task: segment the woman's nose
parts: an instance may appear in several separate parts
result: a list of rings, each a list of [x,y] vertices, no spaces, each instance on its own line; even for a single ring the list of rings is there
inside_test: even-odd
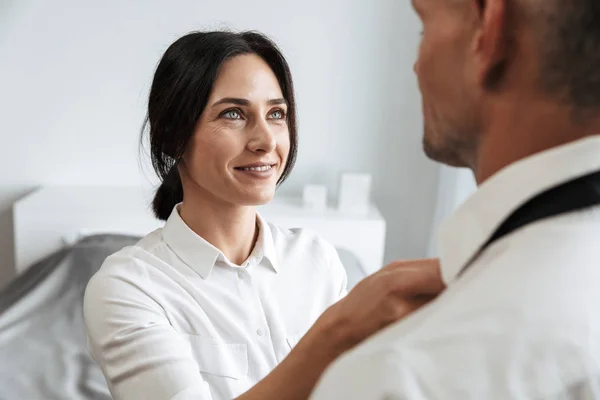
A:
[[[273,151],[276,147],[276,143],[275,136],[266,121],[262,121],[256,124],[253,130],[251,138],[248,144],[249,149],[254,152],[261,152],[268,153]]]

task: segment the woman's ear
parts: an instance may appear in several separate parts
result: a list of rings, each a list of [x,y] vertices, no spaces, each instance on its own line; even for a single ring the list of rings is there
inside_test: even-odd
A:
[[[184,154],[180,159],[176,166],[180,181],[183,183],[188,181],[191,179],[188,168],[187,167],[186,158],[187,158]]]
[[[186,158],[185,155],[180,158],[179,162],[177,162],[176,167],[178,172],[180,176],[185,173],[187,173],[186,163],[185,158]]]

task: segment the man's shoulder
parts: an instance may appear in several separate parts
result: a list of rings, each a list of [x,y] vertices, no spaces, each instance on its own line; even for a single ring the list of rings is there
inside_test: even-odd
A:
[[[428,399],[480,398],[493,399],[520,398],[544,398],[557,393],[568,393],[571,387],[587,385],[600,375],[600,353],[594,350],[600,347],[600,339],[590,340],[589,333],[600,324],[600,317],[596,311],[600,298],[597,286],[600,276],[600,237],[597,233],[600,220],[587,214],[566,216],[531,225],[499,241],[485,251],[434,301],[406,318],[381,331],[334,363],[316,392],[315,399],[336,398],[358,399],[389,395],[393,398]]]
[[[467,269],[475,271],[481,275],[491,274],[495,271],[504,278],[510,280],[543,275],[546,281],[554,275],[584,273],[582,274],[595,273],[596,267],[600,262],[600,207],[595,207],[591,209],[547,219],[528,225],[491,245],[476,258]]]
[[[328,369],[314,395],[315,400],[338,398],[348,399],[383,398],[430,399],[478,399],[547,398],[558,393],[567,393],[572,387],[592,385],[600,374],[600,355],[593,351],[600,346],[600,340],[590,342],[588,320],[584,317],[566,321],[560,318],[548,318],[541,310],[521,310],[516,307],[504,307],[499,301],[485,302],[482,292],[482,301],[458,306],[443,302],[432,305],[389,327],[341,357]],[[597,326],[597,320],[591,324]]]

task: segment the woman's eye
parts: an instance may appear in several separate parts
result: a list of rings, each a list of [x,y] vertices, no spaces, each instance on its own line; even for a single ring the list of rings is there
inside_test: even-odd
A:
[[[280,120],[278,119],[283,119],[285,118],[285,114],[283,110],[276,110],[271,113],[271,119],[275,119]]]
[[[229,119],[241,119],[241,113],[237,110],[228,110],[222,114],[223,117]]]

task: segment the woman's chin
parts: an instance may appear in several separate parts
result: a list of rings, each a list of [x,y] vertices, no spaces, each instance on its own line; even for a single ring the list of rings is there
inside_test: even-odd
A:
[[[275,193],[275,189],[266,189],[264,190],[259,190],[244,194],[241,203],[246,206],[259,206],[264,205],[269,203],[273,200]]]

